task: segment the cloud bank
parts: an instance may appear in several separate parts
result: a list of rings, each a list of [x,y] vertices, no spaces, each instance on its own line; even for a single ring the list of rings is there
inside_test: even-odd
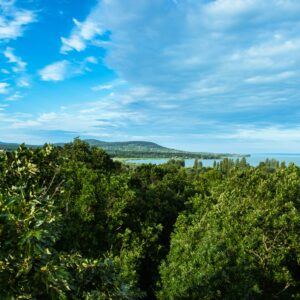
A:
[[[241,145],[246,149],[251,144],[261,147],[265,142],[270,148],[276,144],[279,148],[283,139],[286,146],[300,148],[299,135],[300,85],[300,2],[296,0],[114,0],[97,0],[85,18],[73,15],[73,25],[68,34],[56,37],[60,43],[54,60],[39,71],[41,81],[61,82],[79,75],[89,75],[90,86],[74,87],[82,96],[81,109],[74,109],[69,118],[80,115],[82,131],[70,122],[67,130],[96,137],[100,135],[129,137],[161,135],[156,141],[166,141],[170,144],[176,140],[178,144],[213,145],[212,152],[218,144]],[[39,126],[48,127],[37,116],[31,116],[24,124],[30,127]],[[110,100],[112,113],[99,104]],[[106,69],[114,71],[114,78],[107,76]],[[61,111],[53,109],[54,114],[61,115]],[[91,71],[90,64],[94,64],[95,74]],[[25,21],[20,28],[21,33],[26,26]],[[19,66],[16,59],[10,63]],[[126,84],[115,84],[119,81]],[[98,128],[99,120],[103,121]],[[59,128],[48,128],[53,131]]]
[[[299,20],[300,6],[299,1],[293,0],[284,1],[280,0],[227,0],[207,1],[191,0],[167,1],[155,0],[151,1],[143,0],[139,1],[129,0],[121,1],[117,0],[100,1],[82,24],[77,22],[69,40],[78,40],[82,41],[69,47],[68,51],[75,50],[82,51],[103,32],[111,32],[111,38],[109,43],[99,44],[107,50],[106,64],[122,77],[133,83],[153,86],[167,91],[190,90],[196,85],[201,86],[217,87],[223,84],[229,85],[228,80],[238,88],[246,88],[250,78],[255,78],[258,73],[263,81],[271,75],[279,75],[285,72],[293,72],[300,64],[300,24]],[[83,28],[88,28],[86,35],[82,35]],[[62,48],[66,46],[63,39]]]

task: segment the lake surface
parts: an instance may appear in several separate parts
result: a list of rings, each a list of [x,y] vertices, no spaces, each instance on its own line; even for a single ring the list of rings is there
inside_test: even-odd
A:
[[[265,153],[267,154],[251,154],[251,156],[246,158],[247,162],[252,166],[257,166],[261,162],[265,161],[267,159],[274,159],[280,162],[285,162],[287,165],[292,162],[299,166],[300,166],[300,154],[269,154]],[[127,160],[128,163],[143,164],[155,164],[157,165],[165,163],[170,159],[138,159],[136,160]],[[204,160],[201,160],[203,164],[204,167],[212,167],[214,162],[215,161],[219,161],[221,160],[213,159],[208,159]],[[194,164],[194,159],[186,159],[185,162],[185,166],[188,167],[192,167]]]

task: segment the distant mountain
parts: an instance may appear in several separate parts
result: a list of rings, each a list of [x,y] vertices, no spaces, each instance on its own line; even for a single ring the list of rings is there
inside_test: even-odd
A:
[[[111,142],[106,142],[94,139],[87,139],[83,140],[91,146],[98,147],[103,149],[107,152],[113,157],[128,158],[179,158],[184,159],[189,158],[216,159],[231,156],[241,156],[239,155],[217,153],[195,152],[191,152],[168,148],[157,144],[152,142],[144,141]],[[14,150],[20,145],[16,143],[6,143],[0,142],[0,149],[9,150]],[[26,145],[27,147],[34,148],[41,147],[40,145]],[[64,143],[55,143],[54,146],[64,146]]]
[[[105,150],[112,151],[131,151],[152,152],[162,152],[166,153],[171,152],[179,152],[177,153],[185,152],[179,150],[167,148],[152,142],[142,141],[138,141],[116,142],[106,142],[93,139],[86,139],[88,140],[83,140],[92,146],[94,146],[99,147]]]
[[[176,152],[181,153],[186,151],[167,148],[152,142],[142,141],[137,141],[115,142],[106,142],[94,139],[87,139],[83,140],[91,146],[99,147],[105,150],[112,151],[130,151],[153,152]],[[0,148],[5,149],[15,149],[21,144],[13,143],[8,143],[0,142]],[[55,143],[52,145],[63,147],[65,143]],[[41,145],[26,145],[26,146],[35,148]]]
[[[0,149],[5,150],[12,150],[16,149],[19,145],[20,144],[14,143],[5,143],[0,141]]]

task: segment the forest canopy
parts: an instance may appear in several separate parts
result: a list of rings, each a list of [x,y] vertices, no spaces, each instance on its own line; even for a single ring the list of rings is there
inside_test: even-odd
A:
[[[287,166],[274,161],[263,162],[257,167],[248,166],[246,159],[238,160],[225,159],[211,168],[205,168],[195,160],[194,168],[184,168],[180,161],[173,160],[158,166],[149,164],[132,166],[115,161],[103,150],[77,139],[72,143],[61,146],[46,145],[42,148],[30,149],[22,145],[16,151],[0,151],[0,299],[300,299],[300,169],[292,164]]]

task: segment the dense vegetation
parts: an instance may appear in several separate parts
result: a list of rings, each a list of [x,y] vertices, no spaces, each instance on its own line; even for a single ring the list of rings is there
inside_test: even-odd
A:
[[[173,158],[186,159],[192,159],[196,158],[207,159],[218,159],[226,157],[233,156],[233,154],[223,154],[200,152],[190,152],[167,148],[159,145],[155,143],[142,141],[118,142],[105,142],[93,139],[83,140],[92,147],[98,147],[106,151],[111,157],[118,158],[165,158],[169,159]],[[0,149],[11,151],[17,149],[20,145],[13,143],[0,143]],[[28,148],[36,149],[42,147],[37,145],[27,145]],[[64,147],[63,143],[53,144],[56,146]]]
[[[194,168],[182,168],[182,162],[174,160],[159,166],[152,165],[128,166],[112,160],[106,152],[79,140],[61,147],[46,145],[42,148],[28,149],[23,146],[12,152],[0,152],[0,299],[208,299],[300,299],[300,169],[293,164],[286,166],[275,161],[266,161],[255,168],[248,165],[244,159],[236,161],[226,159],[210,168],[204,168],[196,160]]]

